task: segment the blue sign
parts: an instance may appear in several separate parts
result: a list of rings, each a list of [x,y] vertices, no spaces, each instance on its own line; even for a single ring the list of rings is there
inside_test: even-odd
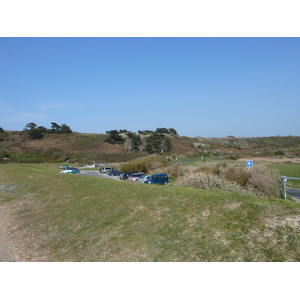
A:
[[[253,161],[252,160],[248,160],[247,162],[246,160],[246,166],[248,167],[252,167],[253,165]]]

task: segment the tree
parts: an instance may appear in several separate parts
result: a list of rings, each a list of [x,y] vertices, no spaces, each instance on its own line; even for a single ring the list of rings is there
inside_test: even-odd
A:
[[[169,134],[169,130],[166,128],[157,128],[156,131],[158,133],[164,133]]]
[[[72,133],[72,132],[71,128],[67,125],[66,124],[62,124],[61,127],[61,133],[63,133],[67,134]]]
[[[173,128],[170,128],[169,131],[169,133],[175,136],[179,136],[178,135],[177,131]]]
[[[23,131],[27,131],[31,130],[36,129],[37,125],[35,123],[31,122],[32,123],[28,123],[23,130]]]
[[[51,122],[52,126],[51,125],[52,130],[50,130],[54,133],[59,133],[60,129],[61,131],[61,126],[54,122]]]
[[[163,134],[155,132],[154,134],[147,138],[146,143],[147,143],[146,147],[146,151],[150,153],[150,154],[155,153],[162,153],[171,151],[172,147],[172,145],[170,139],[168,138]]]
[[[142,141],[140,136],[135,134],[131,132],[129,132],[125,135],[127,135],[127,138],[125,142],[125,150],[129,152],[132,151],[139,151],[142,144]]]
[[[131,132],[126,129],[122,129],[118,131],[120,132],[118,133],[129,133]]]
[[[35,128],[36,129],[29,130],[28,133],[31,139],[36,140],[41,139],[45,136],[44,135],[39,129]]]
[[[105,133],[109,135],[105,141],[106,142],[112,144],[123,144],[125,140],[124,139],[121,135],[119,135],[117,130],[113,130],[109,131],[105,131],[107,132]]]
[[[153,134],[154,132],[150,130],[138,130],[138,134],[144,135]]]
[[[43,126],[40,126],[36,128],[41,131],[43,133],[47,133],[48,129]]]
[[[45,136],[44,135],[42,131],[41,132],[41,128],[37,128],[37,125],[35,123],[31,122],[32,123],[28,123],[23,130],[24,132],[28,133],[29,137],[34,140],[41,139]]]
[[[2,127],[0,127],[0,142],[4,141],[4,138],[6,134]]]

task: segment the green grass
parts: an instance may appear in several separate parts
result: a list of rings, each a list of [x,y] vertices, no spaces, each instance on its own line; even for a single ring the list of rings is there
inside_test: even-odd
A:
[[[300,261],[299,220],[300,207],[298,203],[276,199],[264,199],[235,193],[166,186],[146,185],[78,175],[58,173],[57,165],[45,164],[36,165],[18,164],[0,165],[0,208],[13,210],[14,224],[11,228],[11,237],[22,246],[27,261]]]
[[[269,167],[274,169],[278,169],[280,173],[281,176],[292,177],[296,178],[300,178],[300,164],[284,163],[280,163],[276,164],[270,164]],[[287,186],[290,187],[296,188],[300,188],[300,180],[289,180],[291,179],[287,180]]]

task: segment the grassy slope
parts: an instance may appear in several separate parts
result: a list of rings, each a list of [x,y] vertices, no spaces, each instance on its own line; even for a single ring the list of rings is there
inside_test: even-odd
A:
[[[18,239],[27,254],[27,260],[36,261],[42,260],[47,261],[300,261],[299,220],[300,206],[296,202],[270,199],[259,199],[252,197],[228,192],[199,190],[169,186],[158,186],[137,184],[77,175],[58,174],[57,165],[10,165],[0,165],[0,208],[19,207],[16,212],[17,222],[12,231],[12,238]]]

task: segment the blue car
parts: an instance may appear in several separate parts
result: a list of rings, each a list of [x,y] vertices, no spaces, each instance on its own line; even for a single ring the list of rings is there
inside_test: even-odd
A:
[[[156,184],[163,185],[168,184],[168,175],[164,173],[162,174],[157,174],[151,175],[148,179],[144,181],[144,183],[151,184]]]
[[[122,175],[122,173],[114,169],[112,169],[108,171],[107,174],[107,175],[112,176],[119,176],[121,173]]]

